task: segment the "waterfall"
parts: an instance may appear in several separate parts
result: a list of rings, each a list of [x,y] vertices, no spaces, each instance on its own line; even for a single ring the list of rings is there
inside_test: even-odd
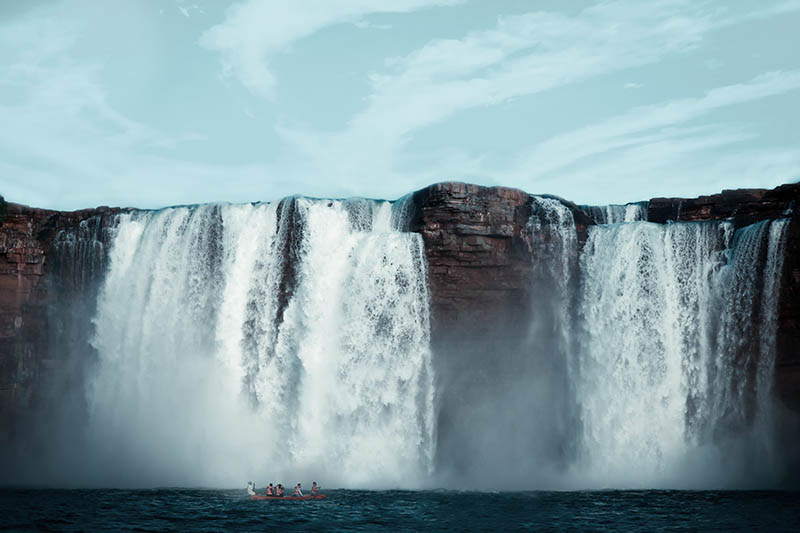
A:
[[[622,205],[612,204],[604,206],[580,206],[593,220],[597,224],[614,224],[641,221],[647,221],[647,214],[648,202],[635,202]]]
[[[48,261],[48,356],[40,371],[46,405],[18,446],[29,479],[57,471],[68,485],[133,486],[239,486],[246,479],[287,483],[314,478],[328,486],[375,488],[441,485],[488,488],[687,487],[775,486],[792,457],[779,445],[788,433],[774,395],[779,300],[789,219],[766,220],[738,229],[733,221],[648,223],[646,203],[581,209],[556,197],[532,196],[513,213],[529,217],[518,233],[495,236],[491,253],[507,250],[512,262],[491,266],[519,283],[497,289],[514,291],[513,307],[483,313],[487,327],[468,332],[438,317],[434,367],[426,255],[422,234],[408,232],[422,217],[412,195],[391,203],[364,199],[331,200],[290,197],[275,203],[215,204],[98,215],[55,233]],[[476,301],[506,301],[506,294],[490,294],[484,300],[467,298],[455,308]],[[469,284],[473,278],[459,274],[451,282]]]
[[[571,460],[574,436],[574,377],[571,372],[574,367],[574,348],[573,303],[576,285],[578,241],[573,212],[558,198],[533,196],[531,213],[527,226],[531,241],[533,280],[531,319],[527,343],[530,363],[521,366],[521,390],[534,389],[521,396],[536,415],[535,433],[528,451],[540,460],[553,464],[563,465]],[[519,459],[517,464],[523,464],[525,460]]]
[[[79,429],[87,416],[84,392],[86,370],[96,359],[96,354],[90,344],[92,329],[88,319],[95,313],[97,292],[106,269],[106,247],[113,234],[115,217],[104,213],[95,215],[74,224],[51,224],[43,235],[55,231],[44,261],[37,264],[44,274],[37,289],[38,297],[29,301],[36,307],[43,304],[44,313],[31,313],[24,346],[25,365],[20,364],[17,379],[34,381],[33,393],[27,397],[25,407],[31,414],[27,416],[21,410],[15,424],[4,426],[0,443],[10,445],[0,451],[5,461],[0,467],[0,478],[10,472],[22,479],[36,483],[50,482],[52,473],[69,477],[81,469],[76,452],[83,444]],[[9,365],[4,355],[9,352],[4,339],[0,343],[0,366]]]
[[[566,361],[572,355],[572,324],[571,311],[574,289],[573,284],[576,266],[578,249],[576,228],[572,211],[558,199],[533,196],[532,201],[532,211],[527,227],[532,239],[532,255],[536,301],[533,308],[550,307],[544,312],[534,313],[534,324],[541,328],[544,320],[546,329],[554,332],[556,337],[553,350],[557,354],[558,359]],[[548,334],[534,331],[532,333],[536,338],[536,343],[541,344],[542,338]],[[573,366],[567,363],[567,368]]]
[[[780,283],[785,255],[784,246],[790,219],[774,220],[770,225],[765,266],[763,274],[764,284],[761,302],[762,318],[759,347],[759,356],[756,387],[757,395],[756,403],[762,420],[766,419],[770,427],[774,422],[772,415],[773,411],[772,407],[776,348],[775,341],[778,329],[778,319],[777,306],[780,296]],[[774,430],[772,426],[770,432]]]
[[[95,357],[89,342],[92,333],[85,317],[93,316],[96,308],[97,294],[107,267],[106,249],[113,235],[116,218],[96,215],[80,222],[77,226],[59,230],[53,240],[49,256],[49,267],[51,275],[47,280],[48,290],[55,296],[48,308],[49,356],[69,366],[83,367]],[[55,383],[44,386],[45,390],[81,388],[69,383]],[[81,381],[83,370],[64,372],[72,379]]]
[[[706,449],[725,445],[753,429],[753,419],[763,419],[770,409],[776,312],[786,220],[762,222],[734,231],[729,222],[677,223],[664,226],[644,223],[592,227],[580,260],[583,282],[579,306],[585,330],[581,347],[578,393],[583,425],[582,459],[590,474],[607,483],[652,486],[676,481],[684,483],[694,474],[689,470],[710,460]],[[751,455],[759,453],[750,449],[739,452]]]
[[[741,434],[748,428],[754,428],[750,445],[756,449],[759,463],[775,468],[771,463],[775,436],[773,396],[775,353],[775,338],[777,330],[777,309],[788,219],[763,221],[737,231],[728,254],[728,263],[719,275],[718,288],[723,300],[723,311],[717,336],[717,357],[710,372],[709,393],[708,433],[718,439],[729,439]]]
[[[260,474],[285,483],[306,475],[325,479],[327,484],[368,486],[413,485],[431,471],[435,440],[426,265],[420,235],[398,231],[404,222],[387,201],[286,199],[276,204],[208,205],[122,215],[110,254],[110,266],[98,299],[93,343],[100,359],[87,388],[91,477],[124,485],[237,485]]]

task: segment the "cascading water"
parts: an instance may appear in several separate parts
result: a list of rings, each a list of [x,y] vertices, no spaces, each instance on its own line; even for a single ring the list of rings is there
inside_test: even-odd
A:
[[[648,202],[635,202],[622,205],[616,204],[611,204],[604,206],[580,206],[593,220],[597,224],[614,224],[647,220],[647,212]]]
[[[543,315],[548,318],[545,327],[555,333],[553,352],[558,354],[557,358],[563,360],[570,359],[573,353],[571,312],[578,251],[576,228],[572,211],[556,198],[533,196],[532,201],[532,213],[528,223],[528,229],[535,240],[532,244],[534,277],[537,290],[534,296],[539,307],[550,303],[550,309],[534,318],[534,323],[541,327]],[[533,329],[533,333],[538,343],[545,335]],[[572,385],[568,381],[565,386]]]
[[[775,462],[775,427],[773,397],[775,354],[775,338],[777,330],[777,309],[788,219],[763,221],[738,230],[734,236],[726,267],[721,271],[716,287],[723,300],[716,347],[717,358],[709,367],[709,407],[706,426],[707,436],[716,440],[732,440],[751,429],[746,444],[752,448],[754,457],[744,457],[746,467],[777,477],[780,466]]]
[[[585,469],[599,484],[651,486],[689,484],[697,468],[730,470],[730,465],[709,464],[731,458],[719,456],[729,437],[741,439],[753,425],[746,422],[770,412],[772,369],[774,360],[775,310],[777,303],[785,221],[765,221],[733,232],[730,223],[679,223],[662,226],[645,223],[592,227],[581,258],[583,288],[579,305],[585,329],[579,361],[578,399],[583,421],[582,461]],[[767,257],[767,268],[759,271],[760,258]],[[754,455],[757,451],[739,449],[740,453]],[[756,317],[762,318],[759,330]]]
[[[531,201],[531,214],[526,227],[530,240],[533,286],[531,308],[531,320],[523,350],[528,363],[519,365],[515,376],[505,387],[514,392],[504,403],[512,402],[527,406],[526,415],[533,417],[535,421],[529,429],[517,431],[517,438],[528,440],[522,451],[525,456],[512,458],[518,473],[529,482],[535,478],[540,483],[552,483],[551,471],[562,467],[572,461],[575,427],[573,378],[570,374],[574,333],[572,313],[577,267],[578,242],[573,212],[559,198],[532,196]],[[535,465],[526,471],[519,466],[531,463]],[[505,411],[510,407],[501,404],[498,408]],[[519,419],[512,422],[518,426]]]
[[[315,476],[334,484],[366,486],[413,485],[431,469],[435,435],[433,425],[433,391],[425,262],[420,235],[397,231],[389,202],[312,200],[291,197],[277,204],[210,205],[122,215],[111,252],[109,270],[99,297],[94,344],[100,360],[87,392],[93,470],[89,478],[124,484],[236,485],[258,474],[276,479]]]
[[[107,247],[112,237],[116,218],[115,214],[103,213],[83,220],[73,226],[68,225],[55,233],[46,260],[46,275],[43,279],[47,296],[46,323],[40,326],[45,333],[32,347],[43,359],[33,375],[37,381],[36,393],[30,406],[36,414],[19,425],[15,438],[16,449],[4,450],[0,453],[17,471],[21,478],[49,482],[54,475],[69,479],[81,474],[83,469],[82,461],[76,460],[84,444],[81,421],[85,420],[87,407],[84,393],[86,373],[96,360],[97,354],[89,343],[94,331],[87,317],[95,315],[98,291],[107,265]]]
[[[528,224],[510,245],[523,279],[530,280],[529,305],[519,305],[476,334],[490,339],[473,351],[450,348],[438,322],[436,353],[438,391],[434,391],[426,259],[421,235],[408,232],[415,205],[411,195],[393,203],[359,199],[335,201],[293,197],[274,204],[208,205],[133,212],[90,220],[56,234],[49,263],[54,300],[50,311],[53,364],[52,409],[39,418],[27,441],[54,443],[31,454],[30,480],[50,471],[69,477],[66,484],[236,486],[256,476],[268,476],[273,482],[315,478],[331,485],[366,487],[444,485],[529,488],[644,487],[774,486],[784,466],[773,396],[778,302],[788,220],[764,221],[736,230],[732,222],[647,224],[645,203],[595,209],[593,226],[573,205],[553,197],[530,197]]]

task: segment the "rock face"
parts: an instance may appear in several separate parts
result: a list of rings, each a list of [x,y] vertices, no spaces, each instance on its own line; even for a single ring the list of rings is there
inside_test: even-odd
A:
[[[505,321],[526,314],[530,304],[530,260],[529,243],[525,240],[524,230],[531,211],[531,200],[529,195],[520,190],[505,188],[486,188],[460,183],[444,183],[431,186],[413,194],[414,213],[411,218],[411,230],[422,234],[427,255],[432,307],[432,316],[436,317],[434,338],[440,338],[457,324],[472,323],[470,330],[475,337],[482,337],[501,316]]]
[[[15,204],[4,204],[4,215],[0,221],[0,427],[4,428],[13,416],[28,410],[37,403],[37,396],[43,392],[39,385],[45,381],[48,372],[59,372],[59,361],[50,357],[49,344],[54,326],[48,311],[60,295],[47,280],[48,275],[58,269],[60,277],[74,280],[66,285],[78,291],[75,281],[83,274],[68,271],[68,266],[55,263],[50,253],[64,229],[78,231],[92,219],[100,223],[107,221],[121,210],[103,207],[66,213],[33,208]]]
[[[648,208],[648,221],[662,223],[670,221],[695,221],[732,219],[737,228],[762,220],[791,216],[800,199],[800,183],[782,185],[772,190],[760,189],[748,189],[726,190],[718,194],[691,199],[671,198],[655,198],[650,200]]]
[[[512,322],[526,316],[531,304],[531,254],[537,244],[528,224],[532,210],[532,197],[522,190],[501,187],[485,187],[455,182],[435,184],[412,194],[413,209],[409,230],[422,234],[427,255],[434,326],[440,330],[434,337],[439,337],[459,323],[472,334],[479,337],[490,329],[496,328],[499,316],[501,322]],[[580,243],[585,241],[586,229],[594,222],[573,203],[562,201],[573,213]]]

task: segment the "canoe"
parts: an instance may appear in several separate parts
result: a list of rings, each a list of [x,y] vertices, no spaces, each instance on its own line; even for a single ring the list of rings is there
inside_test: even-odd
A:
[[[325,494],[312,495],[308,494],[301,497],[299,496],[285,496],[281,497],[277,496],[255,495],[251,495],[249,500],[318,500],[327,498]]]

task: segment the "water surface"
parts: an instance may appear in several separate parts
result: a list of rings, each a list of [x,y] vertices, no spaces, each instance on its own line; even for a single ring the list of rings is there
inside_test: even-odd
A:
[[[772,491],[610,491],[487,493],[440,491],[373,491],[327,490],[328,499],[320,501],[250,501],[243,490],[158,489],[154,490],[58,490],[4,489],[0,492],[0,530],[115,531],[220,531],[315,530],[478,530],[497,529],[653,531],[657,530],[674,531],[800,531],[800,493]]]

